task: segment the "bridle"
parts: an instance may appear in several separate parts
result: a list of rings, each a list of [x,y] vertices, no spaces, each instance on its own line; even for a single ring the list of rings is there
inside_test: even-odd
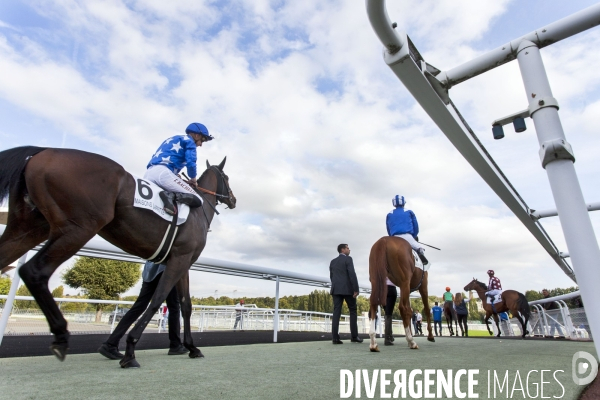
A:
[[[218,167],[214,166],[210,166],[209,170],[215,173],[217,177],[217,188],[216,192],[205,189],[201,187],[197,187],[198,190],[208,194],[216,196],[217,202],[224,203],[223,199],[230,200],[234,197],[229,186],[224,183],[228,180],[228,176],[221,171]],[[225,187],[227,188],[228,194],[222,194]]]
[[[193,187],[203,199],[202,211],[210,227],[210,222],[203,205],[207,202],[218,216],[220,214],[216,208],[216,205],[213,205],[205,199],[201,192],[212,195],[216,196],[216,203],[225,203],[225,200],[230,200],[235,198],[229,186],[226,182],[228,182],[228,177],[221,169],[214,165],[212,165],[206,170],[213,172],[217,178],[217,187],[216,191],[211,191],[207,189],[197,186]],[[225,190],[227,190],[227,194],[223,194]]]

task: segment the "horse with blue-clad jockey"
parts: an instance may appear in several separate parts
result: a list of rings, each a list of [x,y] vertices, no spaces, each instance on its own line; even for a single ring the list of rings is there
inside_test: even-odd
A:
[[[423,312],[427,319],[428,340],[434,342],[431,324],[431,316],[428,295],[428,274],[427,269],[429,264],[423,256],[423,249],[416,239],[419,232],[419,227],[415,214],[410,210],[405,210],[406,201],[403,196],[396,195],[392,200],[395,209],[387,215],[386,222],[388,236],[380,238],[372,247],[369,258],[369,272],[372,289],[370,299],[370,352],[380,352],[375,339],[375,320],[379,306],[386,306],[389,282],[400,288],[399,310],[402,318],[408,345],[411,349],[418,349],[418,345],[414,340],[411,332],[410,323],[412,314],[409,297],[411,292],[418,290],[424,303],[424,308]],[[385,322],[385,345],[392,345],[392,313],[386,313]]]
[[[120,363],[123,368],[140,367],[133,352],[143,330],[176,284],[184,320],[184,345],[189,351],[189,358],[203,357],[201,351],[193,345],[190,322],[191,310],[188,270],[204,249],[211,222],[216,212],[217,203],[221,202],[233,209],[237,204],[229,185],[229,180],[224,171],[225,159],[218,165],[207,164],[207,168],[198,178],[196,168],[196,148],[212,138],[203,124],[193,123],[186,130],[186,134],[172,137],[163,142],[148,166],[147,180],[135,178],[116,162],[97,154],[76,150],[26,146],[0,151],[0,201],[8,198],[8,217],[6,229],[0,238],[0,269],[8,265],[39,244],[45,242],[39,251],[19,269],[19,274],[46,317],[55,340],[49,350],[61,360],[65,359],[69,345],[67,322],[50,293],[48,286],[49,279],[58,267],[74,255],[96,234],[126,252],[144,259],[154,259],[166,249],[159,262],[167,264],[155,290],[150,304],[128,335],[125,354]],[[170,192],[162,195],[165,210],[174,217],[161,215],[162,208],[142,208],[136,202],[138,194],[149,200],[162,188]],[[182,204],[190,206],[186,222],[179,225],[177,208]],[[186,182],[177,175],[185,166],[191,178]],[[152,190],[151,181],[161,186]]]

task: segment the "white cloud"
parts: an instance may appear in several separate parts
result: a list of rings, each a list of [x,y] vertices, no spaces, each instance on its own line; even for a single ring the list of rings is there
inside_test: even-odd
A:
[[[474,275],[482,279],[487,268],[496,268],[506,287],[523,290],[572,284],[426,116],[381,59],[381,47],[369,25],[363,3],[342,1],[308,2],[232,1],[224,4],[205,2],[168,4],[159,0],[127,3],[48,1],[36,6],[41,15],[57,23],[61,28],[20,29],[23,33],[0,29],[0,99],[46,122],[56,136],[45,138],[50,146],[61,146],[64,131],[85,150],[97,151],[114,159],[139,176],[162,139],[181,132],[190,121],[203,122],[217,139],[199,149],[199,162],[217,163],[227,154],[226,169],[239,206],[216,217],[204,256],[245,262],[325,276],[338,243],[350,242],[360,280],[368,283],[368,255],[371,245],[385,233],[384,221],[394,194],[404,194],[419,218],[423,241],[442,248],[442,252],[427,250],[434,264],[429,282],[434,294],[447,285],[463,287]],[[504,141],[491,140],[490,121],[526,106],[516,62],[452,88],[451,97],[532,208],[553,208],[544,169],[540,168],[533,125],[523,134],[508,132]],[[391,18],[403,24],[428,61],[439,67],[452,67],[481,53],[472,44],[489,33],[489,25],[510,7],[510,2],[445,1],[432,3],[411,1],[388,4]],[[591,180],[597,141],[593,140],[598,84],[592,68],[598,55],[585,49],[597,47],[598,34],[593,31],[542,51],[566,126],[578,157],[578,171]],[[193,289],[202,292],[233,290],[225,279],[204,275],[192,281]],[[548,226],[560,248],[565,249],[559,226],[549,220]],[[245,281],[246,295],[261,294],[262,286]],[[289,285],[289,290],[299,294],[311,289]],[[586,188],[588,195],[598,197],[597,190]],[[21,139],[8,135],[11,144]]]

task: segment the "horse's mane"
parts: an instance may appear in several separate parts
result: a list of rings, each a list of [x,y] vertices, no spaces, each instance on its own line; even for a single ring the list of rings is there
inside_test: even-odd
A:
[[[479,285],[479,286],[483,288],[487,291],[488,290],[488,286],[484,283],[477,280],[474,281]]]

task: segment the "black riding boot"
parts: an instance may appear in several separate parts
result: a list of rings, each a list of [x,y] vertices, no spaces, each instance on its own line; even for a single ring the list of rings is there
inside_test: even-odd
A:
[[[186,204],[192,208],[200,207],[202,205],[202,201],[196,196],[192,194],[184,193],[176,193],[175,196],[176,201],[177,201],[183,204]]]
[[[393,341],[392,322],[392,316],[385,315],[385,338],[384,345],[388,346],[390,345],[394,345]]]
[[[464,332],[464,336],[467,337],[468,337],[468,327],[465,323]]]
[[[174,202],[175,198],[175,194],[171,192],[162,191],[158,194],[164,204],[164,209],[166,213],[170,215],[174,215],[175,213],[175,206]]]
[[[429,264],[429,262],[425,256],[424,255],[424,251],[420,251],[422,252],[419,252],[419,258],[420,256],[422,263],[423,261],[423,265],[425,265]]]

